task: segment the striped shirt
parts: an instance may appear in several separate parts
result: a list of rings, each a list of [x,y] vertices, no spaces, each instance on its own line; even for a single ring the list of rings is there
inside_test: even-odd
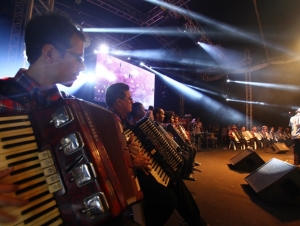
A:
[[[23,103],[12,98],[8,96],[4,93],[0,93],[0,113],[5,113],[16,112],[25,113],[31,110],[47,106],[58,100],[62,99],[61,94],[55,84],[52,89],[48,93],[47,91],[47,96],[44,96],[41,91],[34,81],[31,80],[26,74],[26,69],[20,69],[14,77],[9,79],[14,83],[18,84],[20,88],[21,87],[26,91],[26,95],[28,94],[30,101]]]

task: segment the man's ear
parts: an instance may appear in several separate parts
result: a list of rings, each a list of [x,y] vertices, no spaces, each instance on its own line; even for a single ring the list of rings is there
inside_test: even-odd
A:
[[[119,106],[121,105],[121,99],[119,98],[117,98],[115,102],[115,105],[116,103],[118,107]]]
[[[54,56],[55,48],[54,46],[50,44],[47,44],[43,46],[42,51],[42,57],[48,62],[52,63],[53,61]]]

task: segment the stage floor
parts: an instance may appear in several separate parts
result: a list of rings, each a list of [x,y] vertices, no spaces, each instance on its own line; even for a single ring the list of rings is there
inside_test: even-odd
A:
[[[230,166],[230,159],[240,154],[241,150],[232,150],[221,147],[217,149],[202,149],[196,156],[196,160],[202,164],[199,168],[203,172],[196,172],[194,175],[198,181],[184,181],[194,196],[197,203],[200,209],[201,215],[211,226],[252,226],[261,225],[268,226],[281,225],[296,226],[300,225],[300,206],[271,202],[263,200],[261,198],[244,179],[248,175],[251,173],[240,170],[233,170]],[[266,162],[274,158],[293,164],[293,151],[291,150],[283,154],[267,153],[262,149],[254,151]],[[181,217],[175,212],[169,220],[165,226],[181,225]]]

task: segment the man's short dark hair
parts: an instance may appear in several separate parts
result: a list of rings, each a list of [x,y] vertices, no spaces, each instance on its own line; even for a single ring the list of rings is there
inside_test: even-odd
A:
[[[107,106],[112,107],[117,99],[117,98],[121,98],[121,99],[125,98],[126,94],[124,93],[127,91],[129,91],[129,86],[127,84],[123,83],[116,83],[111,85],[107,88],[105,96],[106,100],[106,102]]]
[[[132,104],[132,110],[131,115],[134,117],[138,117],[138,109],[139,111],[142,105],[143,107],[143,104],[139,102],[136,102]]]
[[[41,51],[44,45],[49,44],[54,46],[59,49],[62,55],[64,54],[66,50],[72,47],[70,40],[74,34],[80,38],[84,42],[86,47],[90,42],[80,26],[75,24],[67,17],[63,15],[56,13],[51,12],[36,16],[29,20],[26,26],[25,31],[25,42],[27,58],[29,63],[32,64],[41,56]]]
[[[164,109],[161,108],[155,108],[153,111],[153,116],[156,117],[156,114],[162,112],[160,111]]]
[[[175,114],[174,111],[165,111],[165,117],[163,122],[168,123],[171,121],[172,115],[174,117]]]

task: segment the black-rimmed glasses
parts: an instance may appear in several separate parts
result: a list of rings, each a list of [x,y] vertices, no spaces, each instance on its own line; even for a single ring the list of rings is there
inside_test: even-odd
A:
[[[57,49],[63,51],[72,55],[75,57],[77,63],[82,63],[84,62],[84,58],[81,54],[77,54],[72,52],[68,50],[63,48],[55,47]]]
[[[129,97],[125,97],[121,99],[123,99],[130,100],[128,101],[133,101],[133,98],[131,97],[127,98]]]
[[[74,53],[67,50],[65,50],[66,52],[74,56],[75,56],[76,62],[79,63],[83,63],[84,61],[84,57],[83,57],[80,55]]]

